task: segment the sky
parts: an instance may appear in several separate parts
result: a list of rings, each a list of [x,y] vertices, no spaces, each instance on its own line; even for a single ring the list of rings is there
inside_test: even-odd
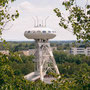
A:
[[[24,32],[28,30],[31,30],[29,29],[34,27],[34,23],[32,17],[36,18],[36,15],[39,19],[41,23],[41,20],[45,20],[45,19],[48,15],[49,17],[47,21],[47,27],[52,28],[50,29],[56,30],[57,33],[55,38],[52,40],[76,40],[76,36],[74,35],[73,34],[73,33],[66,30],[59,26],[59,19],[54,12],[53,9],[58,8],[65,14],[65,18],[68,14],[69,13],[65,12],[65,8],[62,5],[63,0],[16,0],[15,2],[11,4],[11,12],[13,13],[16,9],[18,10],[20,15],[18,19],[17,19],[13,22],[8,23],[5,29],[7,30],[4,30],[2,36],[5,40],[14,41],[28,41],[28,39],[24,37]],[[7,29],[8,28],[10,29]]]

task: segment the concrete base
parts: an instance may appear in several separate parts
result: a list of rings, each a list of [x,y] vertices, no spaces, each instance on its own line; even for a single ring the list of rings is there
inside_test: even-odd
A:
[[[38,74],[37,72],[33,72],[23,77],[26,79],[32,81],[38,81],[36,80],[40,79],[40,74]],[[47,84],[51,84],[52,82],[52,80],[56,80],[57,79],[51,76],[47,77],[44,77],[43,82],[45,82]]]
[[[57,79],[53,77],[45,77],[44,80],[45,83],[48,84],[52,84],[52,81]]]
[[[24,76],[25,79],[32,81],[34,81],[40,78],[40,74],[37,73],[37,72],[34,72],[30,73]]]

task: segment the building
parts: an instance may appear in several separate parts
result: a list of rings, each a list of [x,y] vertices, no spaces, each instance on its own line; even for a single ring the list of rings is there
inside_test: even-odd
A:
[[[9,50],[0,50],[1,55],[2,54],[9,55]]]
[[[88,56],[90,56],[90,47],[84,48],[79,48],[81,47],[77,48],[75,47],[70,49],[70,54],[71,54],[75,55],[80,54]]]
[[[34,49],[31,49],[27,50],[23,50],[19,52],[21,52],[26,56],[34,55],[36,50]]]

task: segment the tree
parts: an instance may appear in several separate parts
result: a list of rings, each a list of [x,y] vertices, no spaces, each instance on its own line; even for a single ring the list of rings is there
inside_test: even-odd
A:
[[[65,29],[70,30],[71,31],[72,29],[73,34],[77,36],[77,40],[81,40],[81,39],[85,41],[86,41],[90,40],[90,5],[88,4],[88,0],[87,1],[85,7],[85,9],[84,9],[82,4],[82,7],[77,5],[76,2],[76,0],[66,0],[61,4],[65,6],[66,13],[67,12],[69,12],[69,16],[68,14],[65,19],[65,15],[63,15],[62,11],[59,11],[61,10],[57,8],[55,9],[54,10],[54,11],[58,17],[59,17],[60,21],[59,25]]]
[[[14,22],[15,18],[16,18],[20,15],[19,14],[17,10],[16,10],[15,14],[11,14],[10,11],[10,9],[9,4],[15,1],[16,0],[0,0],[0,39],[3,39],[1,37],[3,29],[4,31],[5,29],[5,28],[8,22],[10,22],[12,19]]]

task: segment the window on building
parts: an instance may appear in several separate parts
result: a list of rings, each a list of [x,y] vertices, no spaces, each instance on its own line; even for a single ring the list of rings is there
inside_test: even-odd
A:
[[[46,31],[41,31],[44,33],[46,33]]]
[[[85,54],[84,51],[77,51],[77,54]]]
[[[30,31],[27,32],[30,33]]]
[[[51,33],[51,31],[48,31],[48,33]]]
[[[84,50],[84,48],[77,48],[77,50]]]

